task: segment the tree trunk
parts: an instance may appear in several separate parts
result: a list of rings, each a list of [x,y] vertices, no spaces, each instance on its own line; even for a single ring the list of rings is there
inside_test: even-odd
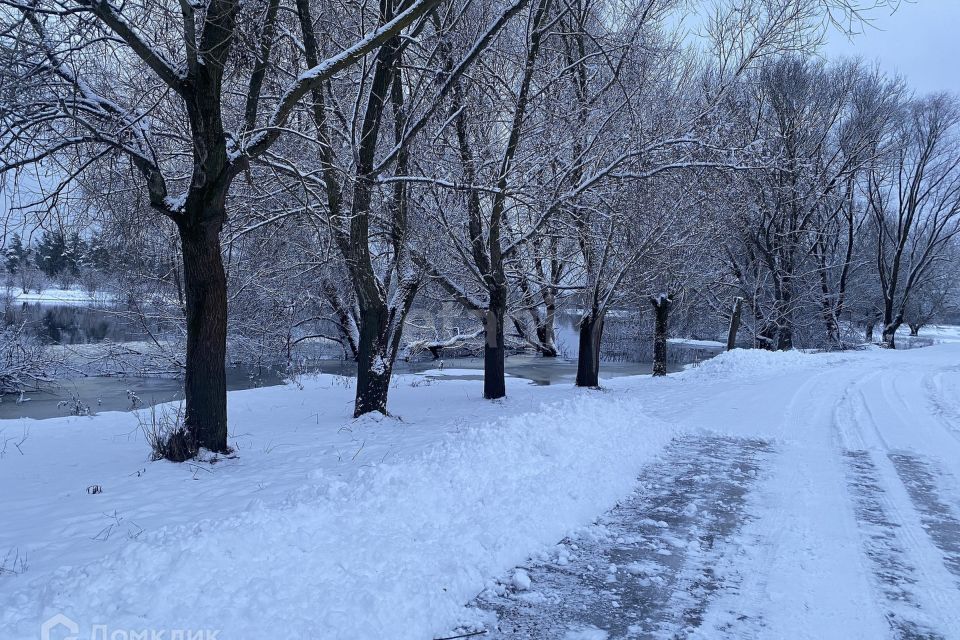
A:
[[[866,317],[865,336],[865,341],[868,343],[873,343],[874,339],[874,331],[877,324],[882,320],[883,316],[879,309],[876,309]]]
[[[777,331],[777,326],[774,322],[768,321],[763,321],[762,327],[755,337],[754,344],[755,348],[771,351],[775,350]]]
[[[883,317],[883,324],[882,341],[884,346],[891,349],[895,349],[895,334],[903,322],[903,314],[899,313],[895,315],[892,299],[886,299]]]
[[[187,330],[185,384],[185,425],[192,445],[223,453],[230,452],[227,443],[227,414],[225,368],[226,350],[227,316],[226,278],[222,261],[219,234],[220,225],[212,223],[179,226],[183,257],[183,272]]]
[[[358,357],[357,383],[354,418],[372,412],[387,413],[387,403],[393,360],[388,353],[386,335],[388,311],[385,305],[369,305],[373,308],[363,308],[360,317],[360,337]]]
[[[484,318],[485,328],[484,355],[484,399],[498,399],[506,396],[505,383],[505,355],[504,332],[505,292],[503,296],[498,293],[492,293],[489,307]]]
[[[555,341],[554,320],[555,312],[549,306],[547,312],[541,323],[536,328],[536,332],[538,345],[538,349],[542,357],[549,358],[555,358],[558,354]]]
[[[903,322],[899,318],[889,323],[885,323],[883,328],[882,337],[883,344],[886,348],[895,349],[895,336],[897,331],[902,323]]]
[[[791,306],[792,304],[792,293],[788,291],[784,291],[781,298],[776,306],[776,323],[777,327],[776,342],[776,350],[784,351],[793,349],[793,322]]]
[[[667,349],[668,323],[669,311],[672,300],[670,296],[662,295],[650,299],[655,311],[654,354],[654,358],[652,376],[665,376],[667,373]]]
[[[740,326],[741,320],[743,301],[744,301],[742,297],[737,297],[734,304],[730,321],[726,348],[728,351],[736,348],[736,344],[737,334]]]
[[[785,325],[780,327],[777,338],[777,350],[784,351],[791,350],[793,347],[793,338],[792,327],[789,325]]]
[[[595,310],[581,320],[579,328],[579,348],[577,374],[575,384],[580,387],[599,388],[599,356],[604,322],[602,317]]]
[[[908,325],[910,329],[910,337],[918,337],[920,328],[922,328],[922,325],[914,323],[909,323]]]

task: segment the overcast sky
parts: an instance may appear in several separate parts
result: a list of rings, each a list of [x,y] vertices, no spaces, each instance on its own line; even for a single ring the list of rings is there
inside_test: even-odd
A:
[[[904,0],[892,15],[889,10],[875,10],[869,14],[872,18],[872,26],[866,26],[863,33],[850,38],[836,31],[831,32],[823,53],[828,56],[860,56],[867,60],[877,60],[885,71],[904,75],[909,84],[919,92],[948,91],[960,94],[960,0],[915,0],[911,2]]]

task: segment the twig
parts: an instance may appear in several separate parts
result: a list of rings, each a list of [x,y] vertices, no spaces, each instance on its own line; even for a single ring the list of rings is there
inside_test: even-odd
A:
[[[472,632],[464,634],[439,638],[435,638],[434,640],[454,640],[482,635],[483,635],[489,632],[486,630],[482,630],[480,631]]]

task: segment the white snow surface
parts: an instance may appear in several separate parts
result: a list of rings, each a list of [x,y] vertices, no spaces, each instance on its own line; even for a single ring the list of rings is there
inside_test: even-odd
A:
[[[56,305],[76,306],[110,302],[115,298],[113,294],[102,292],[93,293],[77,288],[66,289],[58,288],[48,288],[33,292],[25,293],[21,290],[10,289],[10,294],[16,303],[38,303]]]
[[[109,623],[111,629],[219,629],[221,638],[295,637],[356,638],[424,638],[457,618],[464,604],[500,571],[522,560],[529,550],[562,537],[566,531],[589,521],[629,491],[639,470],[671,437],[672,430],[617,394],[510,384],[511,398],[502,404],[482,401],[477,382],[452,381],[414,388],[402,377],[391,394],[395,418],[348,419],[352,390],[336,386],[330,376],[318,376],[303,385],[230,393],[230,410],[238,458],[207,465],[146,462],[147,451],[133,414],[115,413],[4,425],[6,438],[30,428],[23,455],[8,451],[0,462],[1,512],[15,516],[0,530],[0,550],[15,549],[29,557],[29,569],[21,575],[0,577],[0,638],[34,638],[42,621],[60,612],[88,627]],[[85,489],[96,483],[104,492],[91,496]]]
[[[677,435],[712,433],[769,440],[771,467],[763,469],[747,501],[748,519],[715,569],[719,576],[735,577],[736,589],[720,589],[691,638],[752,637],[729,632],[742,620],[762,620],[762,638],[871,640],[890,636],[889,618],[863,550],[865,538],[849,488],[845,451],[864,451],[871,457],[904,562],[915,568],[913,594],[923,623],[948,638],[960,638],[960,592],[891,462],[896,453],[910,454],[936,470],[944,503],[960,518],[960,344],[946,339],[958,332],[937,327],[938,346],[894,352],[878,348],[832,355],[733,350],[692,369],[660,380],[644,376],[607,380],[603,391],[580,390],[568,385],[540,387],[509,378],[506,401],[484,402],[477,381],[445,380],[429,386],[416,384],[417,377],[398,377],[389,397],[393,417],[349,418],[353,393],[338,377],[318,376],[295,386],[231,392],[229,402],[235,459],[184,465],[147,461],[147,448],[133,414],[0,423],[0,442],[28,434],[19,451],[10,444],[0,460],[0,559],[9,549],[29,559],[25,572],[0,576],[0,639],[37,638],[40,623],[61,612],[80,624],[83,639],[96,624],[113,629],[217,629],[222,640],[269,638],[419,639],[443,636],[460,623],[477,623],[463,606],[502,578],[534,598],[538,584],[516,567],[592,521],[634,490],[637,477]],[[602,629],[576,628],[569,637],[607,637]]]

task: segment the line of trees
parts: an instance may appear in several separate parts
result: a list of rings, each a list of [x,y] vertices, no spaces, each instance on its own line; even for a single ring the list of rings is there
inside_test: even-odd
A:
[[[62,231],[43,231],[39,241],[35,247],[25,245],[20,235],[13,232],[4,253],[4,269],[13,276],[34,267],[50,279],[64,275],[76,277],[86,270],[94,269],[105,272],[109,267],[110,257],[102,236],[96,235],[89,240],[84,239],[76,230],[67,235]]]
[[[666,0],[388,0],[358,5],[301,0],[112,3],[108,0],[0,0],[0,170],[9,178],[33,166],[52,178],[32,209],[53,212],[66,194],[84,201],[109,249],[113,269],[144,273],[182,309],[186,331],[185,422],[188,452],[228,450],[224,367],[228,335],[267,336],[288,353],[302,339],[334,340],[358,365],[355,415],[387,411],[391,374],[411,327],[436,336],[416,343],[432,352],[482,336],[485,398],[505,396],[504,359],[509,348],[524,347],[551,358],[560,352],[555,327],[561,310],[579,316],[578,386],[597,386],[604,328],[611,313],[643,309],[656,314],[658,354],[665,348],[668,312],[685,329],[725,335],[734,308],[740,335],[766,349],[814,343],[843,346],[848,325],[878,317],[888,345],[906,317],[934,317],[930,302],[952,298],[948,265],[958,229],[957,104],[952,96],[913,97],[904,85],[859,62],[822,63],[812,56],[825,24],[857,25],[863,8],[851,0],[729,0],[708,4]],[[452,309],[453,324],[425,327],[417,308]],[[694,12],[698,33],[682,32],[685,12]]]

